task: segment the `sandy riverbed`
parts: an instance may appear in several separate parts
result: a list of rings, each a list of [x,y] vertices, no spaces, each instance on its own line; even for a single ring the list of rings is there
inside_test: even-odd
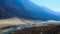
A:
[[[14,18],[8,19],[0,20],[0,28],[12,25],[16,25],[23,24],[28,24],[26,23],[25,23],[19,19],[15,17]]]
[[[36,21],[30,20],[26,20],[22,21],[22,20],[16,17],[8,19],[0,20],[0,28],[13,25],[17,25],[30,23],[42,23],[53,24],[60,24],[60,21],[55,21],[51,20],[44,22]],[[25,22],[24,23],[24,21],[25,21]]]

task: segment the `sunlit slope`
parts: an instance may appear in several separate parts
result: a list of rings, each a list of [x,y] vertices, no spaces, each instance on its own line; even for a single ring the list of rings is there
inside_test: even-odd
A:
[[[25,11],[21,11],[24,13],[24,17],[25,17],[32,20],[44,20],[42,21],[49,20],[60,20],[60,16],[56,15],[54,11],[49,9],[50,8],[44,7],[42,7],[37,5],[32,2],[31,2],[28,0],[20,0],[20,1],[24,7],[25,9]],[[26,5],[26,3],[27,3],[27,4]]]

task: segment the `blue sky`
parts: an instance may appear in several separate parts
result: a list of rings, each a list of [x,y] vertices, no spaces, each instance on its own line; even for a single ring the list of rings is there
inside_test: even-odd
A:
[[[32,2],[40,6],[45,6],[52,10],[56,12],[60,12],[60,0],[29,0]]]

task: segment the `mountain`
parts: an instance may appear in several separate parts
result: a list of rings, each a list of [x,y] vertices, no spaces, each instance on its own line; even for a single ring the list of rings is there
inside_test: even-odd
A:
[[[40,20],[44,21],[51,20],[60,20],[60,17],[56,15],[55,14],[53,11],[46,7],[42,7],[37,5],[33,3],[28,0],[5,0],[7,1],[2,0],[2,3],[0,0],[0,7],[3,7],[4,9],[5,10],[13,15],[14,15],[21,19],[25,19],[34,20]],[[4,4],[4,2],[5,2],[5,3]]]
[[[20,0],[21,3],[22,3],[22,5],[25,7],[25,10],[30,10],[30,11],[26,11],[26,12],[28,12],[29,15],[28,16],[30,17],[30,19],[34,20],[34,19],[37,19],[37,20],[60,20],[60,17],[59,16],[55,15],[55,12],[52,10],[46,7],[42,7],[35,4],[27,0]],[[25,14],[27,14],[25,13]],[[27,4],[26,4],[27,3]],[[25,11],[24,11],[25,12]]]

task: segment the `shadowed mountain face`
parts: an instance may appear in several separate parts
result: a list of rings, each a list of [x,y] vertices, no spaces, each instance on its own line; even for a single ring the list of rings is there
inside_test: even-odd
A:
[[[52,13],[52,10],[51,10],[47,8],[45,10],[45,7],[41,7],[27,0],[0,0],[0,8],[1,6],[0,10],[1,8],[0,12],[0,16],[1,14],[0,18],[4,17],[2,16],[7,17],[12,17],[16,15],[18,18],[28,19],[33,20],[44,20],[42,21],[51,20],[60,20],[60,17],[56,15],[52,14],[55,12]],[[2,12],[3,12],[3,13],[2,14]],[[3,14],[4,14],[4,15],[3,16]]]
[[[10,9],[6,7],[9,7],[7,6],[7,2],[4,0],[0,0],[0,19],[7,19],[15,16],[11,11],[10,13]]]
[[[0,19],[7,19],[13,17],[14,17],[13,13],[11,13],[7,11],[5,11],[1,6],[0,8]]]

